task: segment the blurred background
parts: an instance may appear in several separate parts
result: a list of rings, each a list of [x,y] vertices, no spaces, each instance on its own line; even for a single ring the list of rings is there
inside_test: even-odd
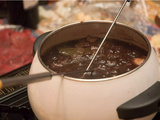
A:
[[[1,36],[0,43],[1,41],[0,48],[1,51],[0,56],[0,75],[4,74],[31,62],[33,58],[33,50],[32,52],[34,42],[38,36],[46,32],[54,30],[64,25],[69,24],[75,22],[90,20],[105,20],[112,21],[124,1],[122,0],[70,0],[42,0],[44,1],[38,0],[17,0],[19,1],[2,0],[0,3],[0,38]],[[156,49],[158,54],[160,44],[158,39],[160,30],[160,1],[156,0],[131,0],[125,7],[117,21],[128,25],[142,32],[147,36],[149,40],[153,39],[152,44]],[[21,51],[18,50],[21,49]]]

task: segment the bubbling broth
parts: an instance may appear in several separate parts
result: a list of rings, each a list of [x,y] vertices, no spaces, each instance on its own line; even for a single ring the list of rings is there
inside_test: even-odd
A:
[[[90,79],[95,79],[111,77],[119,75],[128,72],[132,70],[141,64],[145,59],[147,55],[147,51],[140,48],[135,45],[129,43],[114,39],[107,39],[104,43],[92,64],[90,68],[90,70],[94,70],[91,72],[87,72],[84,77],[82,73],[71,74],[70,77],[81,78]],[[88,37],[81,39],[76,40],[67,42],[65,43],[59,44],[47,50],[42,56],[42,60],[48,68],[58,73],[64,73],[76,71],[82,71],[86,70],[86,69],[98,48],[102,40],[102,38],[88,36]]]

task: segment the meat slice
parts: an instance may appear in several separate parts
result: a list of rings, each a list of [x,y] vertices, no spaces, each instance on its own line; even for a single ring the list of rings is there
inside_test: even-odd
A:
[[[29,29],[25,29],[22,31],[21,32],[12,30],[10,29],[2,29],[4,30],[0,30],[0,64],[0,75],[4,74],[22,66],[26,64],[31,62],[33,58],[32,52],[33,46],[35,39],[32,35],[30,30]]]

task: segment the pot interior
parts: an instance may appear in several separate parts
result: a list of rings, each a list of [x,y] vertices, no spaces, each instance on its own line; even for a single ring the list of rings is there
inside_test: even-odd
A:
[[[111,22],[101,21],[87,21],[89,22],[72,23],[74,24],[67,25],[58,29],[57,30],[50,33],[42,42],[39,48],[38,52],[38,56],[40,60],[40,61],[45,68],[50,71],[53,72],[50,68],[46,67],[45,63],[41,58],[46,51],[52,47],[58,44],[60,44],[68,41],[72,41],[90,36],[98,37],[103,38],[107,32],[111,24]],[[125,25],[118,23],[116,23],[113,27],[111,31],[108,36],[109,39],[114,39],[125,42],[130,43],[141,48],[146,51],[147,51],[147,56],[144,62],[139,67],[143,65],[147,60],[150,55],[151,48],[149,42],[145,36],[143,34],[136,30]]]

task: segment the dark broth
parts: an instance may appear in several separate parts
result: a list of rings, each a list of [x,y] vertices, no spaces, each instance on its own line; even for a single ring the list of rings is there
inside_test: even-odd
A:
[[[113,39],[107,39],[107,40],[103,45],[99,52],[90,68],[90,70],[94,70],[93,71],[92,73],[88,73],[83,76],[83,73],[78,73],[70,75],[70,77],[83,78],[81,77],[88,79],[94,79],[111,77],[115,76],[131,71],[143,62],[147,55],[147,51],[144,50],[132,44]],[[77,40],[71,41],[61,44],[57,45],[50,49],[42,56],[42,59],[46,66],[50,68],[52,70],[58,73],[70,72],[77,71],[82,71],[86,70],[87,67],[93,56],[98,48],[99,44],[101,43],[102,39],[100,38],[90,37],[89,35],[89,37]]]

